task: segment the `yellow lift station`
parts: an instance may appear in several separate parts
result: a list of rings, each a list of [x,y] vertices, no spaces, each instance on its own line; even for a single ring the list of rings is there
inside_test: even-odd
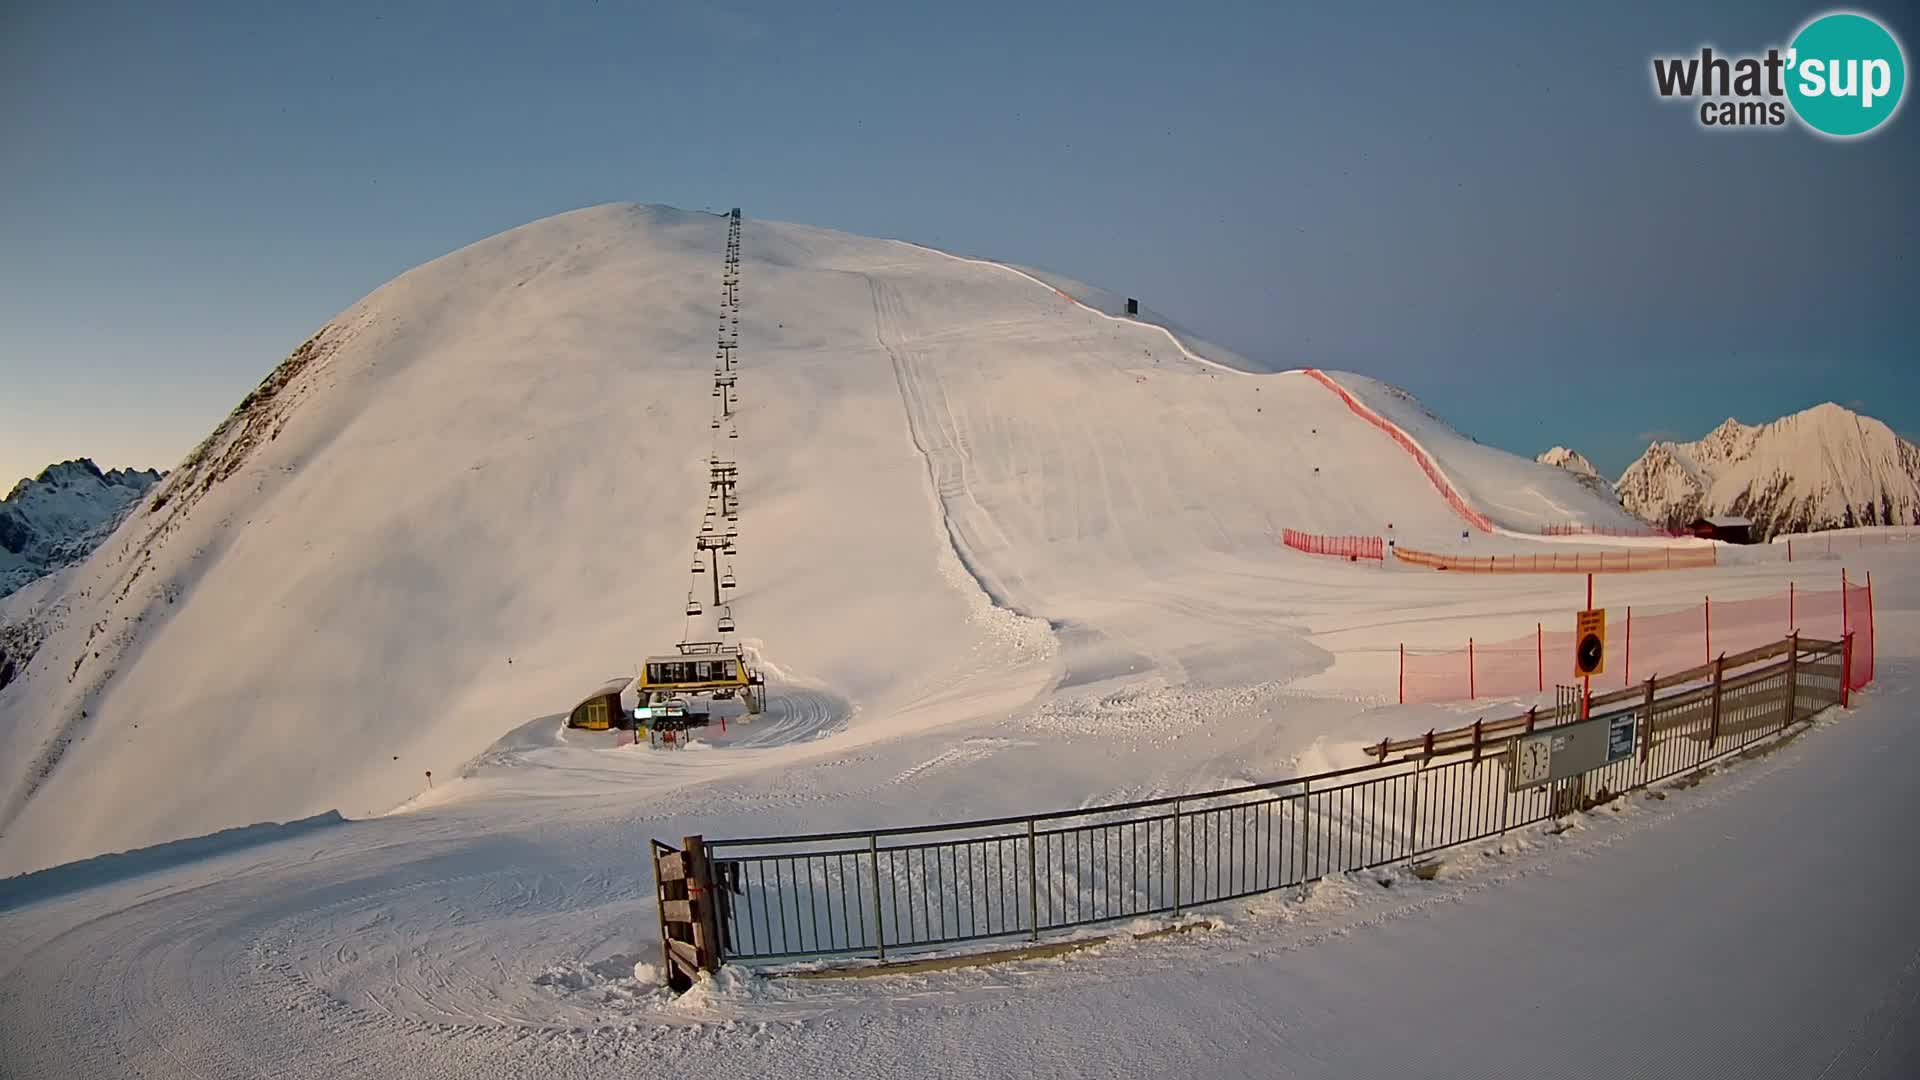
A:
[[[760,674],[747,664],[742,647],[718,642],[690,642],[679,645],[679,655],[647,657],[642,664],[638,687],[643,702],[662,696],[704,695],[723,700],[739,695],[751,715],[761,713],[765,705],[764,682]]]

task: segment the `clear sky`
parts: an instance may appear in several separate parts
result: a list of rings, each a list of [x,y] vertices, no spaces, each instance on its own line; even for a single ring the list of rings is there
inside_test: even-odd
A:
[[[1530,454],[1565,441],[1616,473],[1653,437],[1698,437],[1728,415],[1760,421],[1828,399],[1867,409],[1910,437],[1920,429],[1920,302],[1915,263],[1920,117],[1911,103],[1878,135],[1842,145],[1802,130],[1706,133],[1686,105],[1655,100],[1650,56],[1779,46],[1821,6],[1794,3],[1506,4],[999,4],[399,3],[229,4],[0,0],[0,487],[57,459],[90,455],[103,466],[172,466],[286,353],[331,316],[404,269],[500,230],[567,209],[610,201],[661,202],[909,239],[1058,271],[1132,296],[1267,365],[1351,368],[1400,383],[1479,440]],[[1870,6],[1917,54],[1920,14],[1902,4]]]

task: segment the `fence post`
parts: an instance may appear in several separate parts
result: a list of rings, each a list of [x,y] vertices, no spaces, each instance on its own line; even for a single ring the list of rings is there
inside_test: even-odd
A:
[[[1798,635],[1796,630],[1789,638],[1789,654],[1786,679],[1786,706],[1782,723],[1782,730],[1795,720],[1797,692],[1797,661],[1799,650]]]
[[[1181,815],[1181,801],[1176,799],[1173,804],[1172,828],[1173,832],[1173,863],[1172,867],[1173,885],[1173,898],[1172,909],[1175,916],[1179,916],[1181,909],[1181,835],[1180,831]]]
[[[1643,783],[1645,767],[1648,762],[1653,735],[1655,708],[1656,686],[1657,679],[1650,676],[1646,683],[1645,698],[1643,708],[1645,727],[1644,737],[1642,741],[1640,757],[1643,768]]]
[[[1711,663],[1713,659],[1713,654],[1711,642],[1711,615],[1710,594],[1705,599],[1703,608],[1704,616],[1705,650],[1706,662]]]
[[[1416,764],[1413,780],[1413,788],[1411,800],[1409,848],[1408,858],[1412,859],[1419,854],[1419,792],[1425,760]]]
[[[1027,821],[1029,893],[1029,908],[1031,932],[1030,940],[1038,941],[1039,931],[1037,900],[1037,873],[1035,821],[1030,817]]]
[[[1482,718],[1477,718],[1473,726],[1473,755],[1472,760],[1476,764],[1481,760],[1482,752]]]
[[[1875,615],[1872,586],[1871,571],[1867,570],[1866,598],[1869,635],[1869,677],[1868,681],[1871,682],[1875,672],[1874,664],[1877,657],[1877,638],[1874,625]]]
[[[1473,638],[1469,637],[1469,678],[1470,700],[1477,699],[1477,694]]]
[[[1301,790],[1301,807],[1300,811],[1301,835],[1297,845],[1300,861],[1300,882],[1303,886],[1308,878],[1307,856],[1310,836],[1310,826],[1308,820],[1308,809],[1310,801],[1311,778],[1302,781]]]
[[[705,853],[703,836],[696,835],[683,838],[684,859],[686,863],[688,896],[691,901],[697,967],[704,971],[715,972],[719,970],[719,939],[716,900],[713,895],[713,882],[710,866]]]
[[[872,869],[871,879],[873,898],[873,911],[875,922],[875,937],[878,959],[885,960],[884,927],[880,894],[880,879],[877,844],[877,834],[869,834],[869,852]]]
[[[1843,708],[1848,707],[1850,699],[1850,686],[1852,675],[1853,634],[1849,632],[1843,636],[1843,653],[1842,676],[1840,692],[1840,704]]]
[[[1796,583],[1790,580],[1789,587],[1789,631],[1797,635],[1797,602]]]
[[[1713,661],[1713,681],[1709,743],[1709,755],[1713,752],[1717,743],[1721,720],[1723,681],[1724,653]]]

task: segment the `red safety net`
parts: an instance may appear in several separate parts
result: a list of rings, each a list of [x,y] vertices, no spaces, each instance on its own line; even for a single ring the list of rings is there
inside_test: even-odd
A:
[[[1613,688],[1711,663],[1714,658],[1760,647],[1793,635],[1839,640],[1852,633],[1854,642],[1849,671],[1849,689],[1861,689],[1875,678],[1875,656],[1871,581],[1863,585],[1844,581],[1843,589],[1806,590],[1793,586],[1776,595],[1721,602],[1706,596],[1689,607],[1636,612],[1631,607],[1608,610],[1606,671],[1593,679],[1596,687]],[[1443,650],[1401,650],[1399,698],[1404,703],[1448,702],[1486,697],[1527,697],[1575,681],[1573,632],[1540,627],[1524,637],[1488,642],[1470,640],[1462,647]]]
[[[1308,368],[1305,372],[1338,396],[1353,413],[1385,433],[1413,457],[1433,485],[1459,516],[1485,533],[1494,531],[1492,523],[1486,516],[1471,508],[1440,471],[1438,467],[1406,432],[1355,398],[1343,387],[1319,370]]]
[[[1384,560],[1384,540],[1380,537],[1358,536],[1329,536],[1306,533],[1288,527],[1283,534],[1283,543],[1288,547],[1310,554],[1379,560]]]

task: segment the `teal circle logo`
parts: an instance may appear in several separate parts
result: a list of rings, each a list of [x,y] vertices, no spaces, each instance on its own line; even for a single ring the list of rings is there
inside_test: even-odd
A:
[[[1902,100],[1905,78],[1904,53],[1891,32],[1871,17],[1851,12],[1836,12],[1816,18],[1800,30],[1789,47],[1787,95],[1796,114],[1811,128],[1830,137],[1847,138],[1868,134],[1892,117]]]

